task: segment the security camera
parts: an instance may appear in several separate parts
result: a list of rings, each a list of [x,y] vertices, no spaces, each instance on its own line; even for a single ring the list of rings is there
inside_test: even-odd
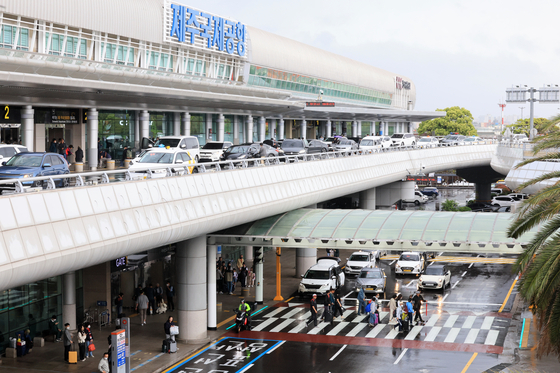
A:
[[[323,90],[320,90],[319,92],[322,96],[324,94]]]
[[[425,165],[422,165],[421,168],[424,169],[426,168]]]

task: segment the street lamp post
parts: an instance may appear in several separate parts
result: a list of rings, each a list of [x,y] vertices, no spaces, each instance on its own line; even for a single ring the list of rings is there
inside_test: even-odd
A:
[[[527,86],[522,87],[518,86],[506,89],[506,102],[519,103],[528,101],[530,104],[530,126],[529,137],[531,140],[535,137],[534,124],[534,104],[537,100],[542,103],[556,103],[560,102],[559,98],[560,90],[557,85],[547,85],[539,89],[532,88],[527,88]],[[539,94],[539,99],[534,98],[537,91]],[[530,96],[528,100],[526,97],[527,92],[529,92]]]

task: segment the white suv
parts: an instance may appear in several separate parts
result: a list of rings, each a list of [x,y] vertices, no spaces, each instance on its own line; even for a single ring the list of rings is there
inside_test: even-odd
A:
[[[18,153],[24,152],[28,152],[27,148],[21,145],[13,144],[0,144],[0,162],[9,160],[11,157]]]
[[[493,198],[491,204],[495,206],[499,206],[502,207],[507,206],[509,207],[516,204],[517,200],[513,197],[509,195],[505,195],[507,196],[497,196]]]
[[[220,159],[224,151],[233,145],[231,142],[227,142],[209,141],[204,145],[200,151],[200,162],[218,162]]]
[[[412,146],[416,145],[416,139],[414,135],[415,134],[407,133],[396,133],[391,136],[392,143],[393,141],[393,146]]]
[[[345,281],[345,276],[339,265],[340,258],[334,257],[321,257],[317,259],[317,263],[308,269],[306,273],[302,276],[302,280],[299,285],[298,290],[299,294],[311,293],[309,294],[317,293],[324,294],[332,289],[336,289],[344,285]]]
[[[374,268],[376,264],[376,253],[369,251],[359,251],[351,254],[347,261],[344,271],[346,275],[359,275],[362,269],[367,267]]]
[[[164,136],[159,138],[155,145],[149,138],[143,138],[141,142],[141,149],[158,148],[179,148],[188,152],[194,159],[197,164],[200,158],[199,142],[197,137],[193,136]]]
[[[413,274],[417,275],[421,274],[424,270],[426,266],[426,262],[424,254],[419,252],[403,252],[399,258],[395,266],[395,274]]]

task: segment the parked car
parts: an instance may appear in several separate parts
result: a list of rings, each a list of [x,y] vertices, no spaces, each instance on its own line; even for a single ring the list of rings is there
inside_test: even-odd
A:
[[[433,137],[421,137],[418,141],[418,147],[421,148],[430,148],[437,147],[439,146],[439,142],[437,138]]]
[[[461,135],[449,135],[442,139],[440,143],[444,146],[451,146],[464,145],[464,142],[465,136]]]
[[[332,150],[328,143],[325,142],[320,140],[310,140],[308,144],[307,154],[316,153],[325,153],[328,151]]]
[[[259,158],[260,147],[260,143],[244,143],[246,144],[236,145],[232,146],[225,150],[222,155],[220,160],[224,161],[231,160],[244,160],[254,158]],[[264,143],[263,146],[266,150],[267,154],[267,157],[272,157],[279,156],[279,150]]]
[[[505,206],[509,206],[507,207],[514,205],[517,201],[516,199],[508,195],[504,195],[506,196],[497,196],[492,199],[492,203],[493,205],[502,207]]]
[[[188,151],[195,161],[198,162],[200,158],[200,148],[198,138],[194,136],[165,136],[159,138],[155,143],[147,138],[142,138],[141,145],[141,149],[160,148],[179,148]]]
[[[376,268],[364,267],[360,272],[357,279],[356,284],[358,288],[363,288],[365,293],[372,293],[381,295],[381,297],[385,298],[386,286],[386,274],[382,268]]]
[[[370,251],[359,251],[351,254],[351,255],[348,259],[344,269],[345,274],[350,275],[359,275],[362,269],[368,267],[373,268],[376,264],[376,260],[375,253]]]
[[[514,134],[513,136],[512,134],[511,141],[513,143],[522,143],[530,141],[526,134]]]
[[[333,257],[319,257],[316,264],[310,267],[303,276],[298,288],[298,293],[303,294],[308,293],[312,294],[314,293],[323,294],[332,289],[337,289],[342,286],[344,286],[345,280],[345,276],[339,264],[341,258]]]
[[[445,287],[450,285],[451,279],[451,273],[449,269],[444,265],[435,265],[428,266],[423,274],[419,277],[418,282],[417,289],[445,289]]]
[[[167,169],[158,167],[165,166],[169,166],[172,172],[183,174],[185,173],[184,165],[194,165],[195,162],[191,155],[185,150],[177,148],[168,149],[164,148],[155,148],[146,152],[139,161],[131,165],[128,170],[133,177],[147,178],[150,171],[151,173],[151,178],[159,178],[167,176]],[[188,167],[188,173],[195,173],[198,171],[193,167]],[[154,169],[149,171],[145,169],[150,167],[154,167]]]
[[[37,187],[41,187],[46,188],[48,184],[47,181],[42,181],[26,182],[25,179],[34,177],[47,176],[51,176],[57,187],[64,187],[68,186],[68,179],[57,179],[55,175],[62,175],[70,173],[67,161],[61,155],[54,153],[26,152],[22,152],[16,154],[6,161],[2,161],[0,169],[0,180],[15,179],[22,179],[21,183],[24,188]],[[15,191],[15,184],[0,184],[0,194],[4,191]]]
[[[491,188],[491,193],[494,193],[498,195],[501,195],[503,191],[501,188]]]
[[[492,205],[492,204],[481,202],[473,202],[466,205],[474,212],[493,212],[497,210],[497,206]]]
[[[412,146],[416,145],[416,139],[414,135],[415,134],[407,133],[396,133],[391,136],[392,143],[393,141],[393,146]]]
[[[464,140],[464,145],[477,145],[484,144],[487,142],[479,137],[473,136],[471,137],[466,137]]]
[[[425,203],[429,200],[428,196],[418,191],[415,191],[414,193],[414,197],[411,199],[402,199],[403,202],[408,203],[413,203],[416,205],[420,205],[421,203]]]
[[[354,140],[348,139],[343,139],[338,142],[339,143],[333,144],[334,151],[347,151],[356,150],[358,149],[358,145]]]
[[[299,155],[306,154],[309,146],[306,140],[302,139],[285,139],[283,142],[281,147],[284,152],[286,156],[295,155]]]
[[[439,195],[439,190],[435,187],[426,187],[420,192],[427,196],[438,197]]]
[[[527,194],[523,193],[511,193],[507,195],[510,196],[516,200],[519,201],[525,200],[529,198],[529,196]]]
[[[220,159],[224,151],[233,145],[231,142],[224,141],[224,142],[213,141],[209,141],[204,145],[200,151],[200,162],[218,162]]]
[[[14,144],[0,144],[0,162],[9,160],[10,158],[16,154],[24,152],[28,152],[28,150],[25,146]]]
[[[413,274],[417,275],[421,274],[424,270],[426,266],[426,260],[424,254],[419,252],[403,252],[400,256],[396,263],[395,268],[395,274]]]
[[[393,143],[390,136],[368,136],[366,137],[364,137],[364,138],[360,144],[360,147],[362,144],[365,139],[372,140],[375,142],[377,142],[380,144],[381,148],[386,149],[391,147]]]

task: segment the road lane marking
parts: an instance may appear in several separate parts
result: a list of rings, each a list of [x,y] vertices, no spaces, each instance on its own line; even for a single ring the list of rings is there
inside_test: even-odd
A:
[[[425,341],[429,341],[433,342],[436,338],[440,331],[441,331],[442,327],[433,327],[428,334],[424,340]]]
[[[282,341],[275,346],[271,349],[266,352],[266,354],[270,354],[271,353],[287,341],[284,341],[286,340]]]
[[[379,318],[378,322],[381,323],[381,322],[385,317],[389,315],[389,312],[385,312],[383,311],[379,313]]]
[[[294,308],[284,315],[279,318],[282,319],[288,319],[295,315],[303,310],[308,311],[302,308]]]
[[[443,253],[444,252],[440,252],[438,255],[438,257],[442,255]]]
[[[328,325],[331,323],[326,322],[322,322],[316,327],[315,327],[306,334],[316,335],[322,330]]]
[[[303,330],[307,326],[305,322],[303,322],[301,323],[289,331],[288,333],[298,333]]]
[[[364,337],[369,338],[375,338],[384,328],[386,324],[378,324]]]
[[[426,322],[425,326],[429,327],[433,327],[438,320],[440,316],[439,314],[433,314],[427,322]]]
[[[331,361],[333,361],[347,346],[348,345],[343,345],[336,354],[331,357],[330,360]]]
[[[481,327],[481,329],[488,330],[490,330],[493,322],[495,318],[490,316],[485,317],[485,318]]]
[[[466,365],[461,372],[462,373],[466,373],[468,369],[473,362],[476,357],[479,354],[475,352],[467,363]]]
[[[353,293],[354,293],[354,291],[350,291],[349,293],[342,297],[342,299],[345,299],[346,298]]]
[[[262,322],[257,326],[253,328],[250,329],[253,331],[263,331],[261,330],[273,323],[277,320],[279,319],[272,317],[271,317]]]
[[[449,295],[449,293],[448,293],[442,298],[441,302],[444,302],[445,300]]]
[[[355,312],[356,311],[351,310],[348,310],[344,311],[342,315],[342,319],[344,319],[351,315],[351,314]],[[338,321],[342,321],[340,320],[334,320],[335,322]]]
[[[393,328],[385,337],[385,339],[394,339],[398,334],[398,328]]]
[[[283,329],[287,327],[295,321],[292,319],[287,319],[289,320],[284,320],[283,322],[272,329],[269,331],[274,332],[279,332]]]
[[[343,321],[341,322],[327,333],[327,335],[335,335],[343,329],[348,325],[349,325],[349,322],[345,322]]]
[[[451,328],[444,341],[444,342],[449,343],[453,343],[461,330],[461,328]]]
[[[530,328],[531,319],[529,318],[524,318],[523,321],[522,330],[520,340],[520,348],[526,348],[528,345],[529,334]]]
[[[473,263],[471,263],[468,268],[469,269],[475,264]]]
[[[463,325],[462,328],[469,329],[471,329],[473,325],[475,320],[476,320],[476,316],[468,316]]]
[[[397,260],[394,260],[390,262],[389,265],[389,266],[393,265],[396,261]]]
[[[351,337],[355,337],[361,330],[365,328],[367,324],[365,323],[360,323],[356,325],[346,336]]]
[[[468,271],[464,271],[462,275],[460,276],[463,277],[464,277],[467,272]]]
[[[285,301],[287,303],[293,299],[295,298],[293,297],[290,298]]]
[[[518,276],[517,275],[511,286],[503,303],[498,311],[500,313],[502,312],[510,297],[513,290],[518,280]]]
[[[457,282],[456,280],[456,282],[452,287],[452,289],[454,289],[460,281],[459,279]]]
[[[219,328],[225,324],[230,322],[231,321],[236,318],[236,315],[235,315],[223,321],[218,324],[217,323],[217,328]]]
[[[404,339],[407,340],[414,340],[423,328],[423,326],[414,326],[413,328]]]
[[[267,318],[272,317],[281,312],[287,309],[289,307],[276,307],[276,309],[274,311],[270,312],[267,314],[263,316],[263,317]]]
[[[468,334],[464,342],[466,344],[471,344],[475,343],[477,337],[479,333],[480,329],[471,329]]]
[[[358,323],[365,319],[367,316],[368,318],[368,314],[364,314],[364,315],[357,316],[352,320],[349,322],[356,322]]]
[[[501,304],[486,303],[482,303],[464,302],[442,302],[443,304],[447,304],[464,305],[483,306],[500,306]]]
[[[444,325],[444,327],[448,328],[452,328],[455,323],[457,320],[458,319],[458,315],[451,315],[447,320]]]
[[[250,369],[250,368],[254,366],[254,364],[251,364],[249,365],[243,369],[237,372],[239,373],[243,373]]]
[[[495,345],[498,337],[499,335],[499,331],[495,330],[490,330],[488,333],[488,334],[484,343],[486,345]]]
[[[394,365],[398,364],[404,355],[408,350],[408,348],[405,348],[394,363]]]

